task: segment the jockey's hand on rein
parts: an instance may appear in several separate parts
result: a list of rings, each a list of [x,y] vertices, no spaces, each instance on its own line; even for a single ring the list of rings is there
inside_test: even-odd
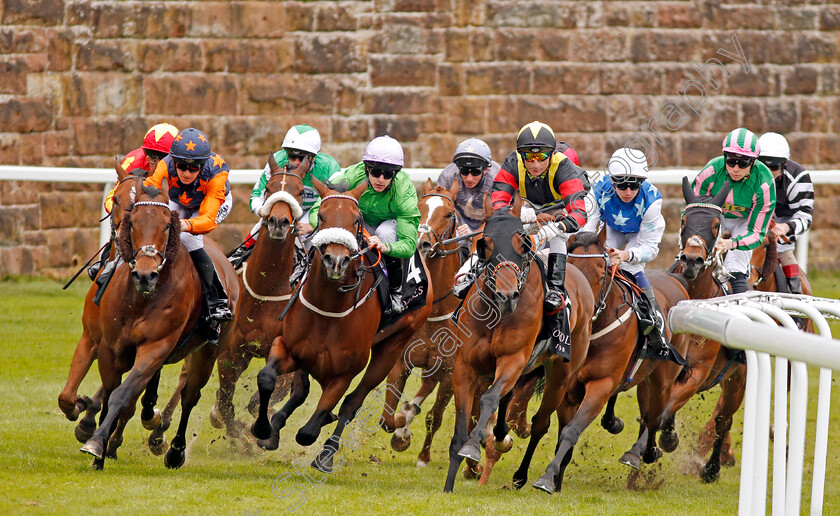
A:
[[[556,222],[552,221],[542,225],[536,236],[538,241],[542,240],[549,241],[565,232],[566,229],[564,224],[561,222]]]

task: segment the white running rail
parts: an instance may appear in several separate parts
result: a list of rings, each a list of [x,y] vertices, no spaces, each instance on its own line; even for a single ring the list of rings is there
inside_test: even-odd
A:
[[[771,392],[775,393],[772,510],[772,516],[800,515],[808,400],[808,374],[806,365],[820,367],[810,511],[811,516],[822,515],[826,466],[832,368],[840,372],[840,341],[833,339],[826,318],[840,318],[840,300],[788,294],[753,292],[706,300],[683,301],[669,311],[669,325],[674,333],[692,333],[714,339],[730,347],[746,350],[747,372],[739,501],[739,516],[765,515],[766,511]],[[790,315],[809,317],[813,322],[818,335],[799,332]],[[787,425],[788,398],[787,361],[791,360],[790,405],[790,425]],[[775,378],[772,371],[770,355],[775,355]],[[840,464],[834,452],[834,468]]]

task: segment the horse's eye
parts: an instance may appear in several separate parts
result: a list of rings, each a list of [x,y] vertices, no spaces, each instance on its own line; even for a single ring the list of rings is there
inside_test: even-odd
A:
[[[449,213],[445,215],[445,218],[450,219],[454,216],[453,215],[452,213]]]
[[[171,223],[167,223],[166,228],[165,226],[165,231],[170,231],[172,227],[172,225]]]

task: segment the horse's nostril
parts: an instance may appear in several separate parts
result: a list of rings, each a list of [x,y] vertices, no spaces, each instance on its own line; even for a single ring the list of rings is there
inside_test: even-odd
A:
[[[148,279],[150,283],[155,283],[157,280],[159,276],[159,273],[155,272],[151,272],[149,275]]]
[[[341,266],[342,270],[346,269],[349,265],[351,260],[350,259],[350,258],[346,256],[342,258],[341,262]]]
[[[334,264],[334,260],[332,256],[327,254],[326,254],[324,255],[323,256],[323,262],[325,266],[330,267]]]

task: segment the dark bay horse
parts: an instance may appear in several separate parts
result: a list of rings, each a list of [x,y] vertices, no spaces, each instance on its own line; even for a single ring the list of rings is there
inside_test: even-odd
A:
[[[471,288],[459,313],[458,331],[454,336],[458,341],[453,379],[456,410],[455,431],[449,448],[450,460],[444,491],[451,493],[461,461],[465,458],[480,461],[480,444],[490,417],[498,409],[497,420],[492,432],[501,452],[511,448],[506,414],[513,387],[526,369],[542,324],[544,292],[541,276],[535,264],[531,241],[526,236],[519,218],[523,200],[516,191],[511,208],[493,211],[489,196],[485,196],[485,214],[487,218],[483,237],[477,241],[478,257],[487,264],[486,270]],[[543,403],[551,403],[563,397],[567,381],[582,366],[588,347],[594,303],[594,298],[585,277],[573,266],[567,266],[566,289],[572,304],[570,324],[572,329],[571,361],[565,362],[545,351],[536,363],[542,363],[546,369],[546,385]],[[480,397],[480,416],[468,436],[468,422],[480,377],[492,377],[492,384]]]
[[[458,306],[459,301],[453,294],[454,277],[461,265],[459,242],[441,245],[441,241],[454,237],[459,222],[455,202],[459,186],[457,180],[449,190],[441,186],[433,186],[430,179],[423,185],[423,193],[418,204],[421,216],[419,229],[418,248],[424,257],[436,298],[433,302],[430,316],[413,337],[411,343],[388,375],[385,403],[380,421],[384,429],[395,432],[390,444],[397,452],[407,449],[411,441],[410,423],[420,411],[421,405],[434,389],[438,388],[435,401],[426,418],[426,437],[416,464],[421,467],[429,464],[431,443],[442,422],[443,413],[453,395],[452,386],[452,371],[454,364],[454,354],[445,354],[441,352],[439,340],[432,337],[447,325]],[[414,367],[421,369],[421,387],[411,400],[399,407],[400,396]]]
[[[322,471],[332,472],[334,455],[339,451],[339,440],[348,423],[353,420],[369,392],[379,385],[401,357],[410,338],[429,316],[433,299],[432,288],[423,293],[424,307],[407,313],[395,323],[378,332],[382,312],[379,299],[375,292],[375,279],[368,266],[362,262],[363,220],[357,201],[367,187],[367,181],[346,193],[330,190],[314,177],[312,182],[322,200],[318,216],[318,230],[312,241],[316,251],[307,276],[300,288],[299,298],[290,307],[280,334],[274,339],[266,366],[259,373],[260,410],[251,432],[260,440],[285,426],[288,416],[305,400],[309,390],[309,375],[313,376],[322,386],[322,395],[311,418],[297,433],[296,440],[300,445],[309,446],[318,438],[322,427],[336,420],[331,412],[348,389],[353,378],[364,369],[364,374],[356,388],[344,398],[338,414],[338,425],[311,466]],[[268,402],[278,374],[295,372],[291,396],[285,405],[269,420],[267,413]]]
[[[102,334],[99,346],[98,362],[104,393],[99,427],[80,450],[95,456],[94,469],[103,469],[108,437],[113,433],[118,421],[130,419],[140,393],[147,390],[143,400],[143,420],[152,412],[157,395],[157,384],[162,366],[189,357],[186,367],[186,381],[181,393],[182,413],[178,431],[165,458],[166,467],[177,468],[185,461],[186,433],[190,413],[200,397],[200,390],[209,378],[218,350],[217,346],[205,345],[206,339],[193,330],[202,308],[201,286],[197,271],[179,238],[180,218],[169,207],[168,185],[164,182],[161,189],[143,185],[143,176],[138,176],[135,185],[135,199],[121,226],[119,242],[121,255],[128,261],[116,269],[109,289],[105,292],[100,309],[99,324]],[[219,248],[206,239],[205,245],[217,268],[233,304],[238,298],[238,287],[235,281],[235,273]],[[226,345],[233,331],[234,321],[223,322],[219,346]]]
[[[294,268],[296,222],[302,215],[303,176],[295,170],[308,171],[310,158],[305,158],[297,169],[280,169],[272,153],[267,160],[271,174],[266,186],[266,201],[261,210],[261,234],[254,245],[253,253],[238,272],[240,295],[237,324],[229,346],[221,351],[218,360],[219,389],[216,394],[217,400],[212,413],[211,421],[218,429],[225,425],[228,435],[235,438],[241,436],[241,424],[234,419],[233,397],[237,382],[252,358],[267,357],[272,343],[282,324],[278,316],[292,296],[292,289],[289,280]],[[280,376],[274,396],[284,395],[290,386],[291,376]],[[276,449],[278,433],[274,432],[268,442],[260,443],[268,449]]]
[[[565,470],[570,461],[574,447],[583,431],[591,424],[607,404],[608,409],[601,423],[611,434],[623,430],[623,422],[614,416],[611,409],[617,393],[637,386],[646,388],[640,398],[642,417],[639,440],[623,457],[621,461],[639,468],[641,459],[650,464],[662,455],[655,445],[655,436],[667,412],[668,394],[682,367],[672,362],[640,357],[641,343],[637,320],[628,302],[629,294],[614,282],[615,267],[607,269],[604,243],[606,232],[598,233],[578,233],[571,238],[568,245],[569,259],[586,277],[593,292],[597,293],[597,303],[593,300],[593,310],[597,310],[586,360],[571,381],[564,398],[553,405],[542,405],[532,421],[531,439],[521,465],[514,475],[514,486],[520,488],[525,484],[531,459],[539,441],[548,431],[551,412],[557,411],[559,422],[559,441],[554,458],[534,487],[552,493],[561,489]],[[650,271],[645,274],[653,286],[663,313],[680,301],[689,297],[678,280],[663,272]],[[669,340],[681,354],[685,353],[688,344],[685,335],[668,335]]]

